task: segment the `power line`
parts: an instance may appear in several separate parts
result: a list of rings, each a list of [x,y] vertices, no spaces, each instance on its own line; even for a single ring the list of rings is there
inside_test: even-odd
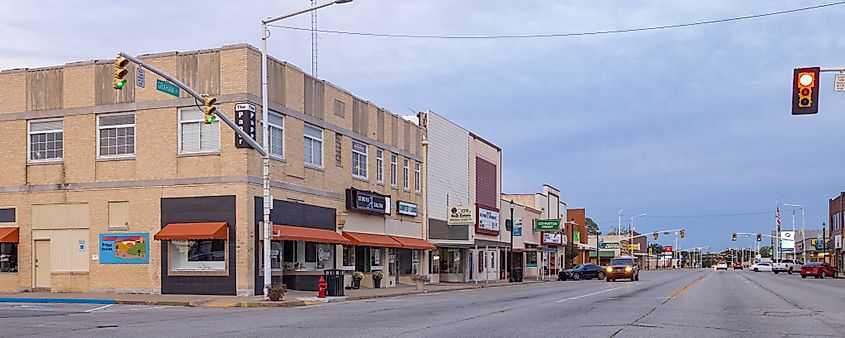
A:
[[[389,38],[409,38],[432,39],[523,39],[546,38],[556,38],[627,33],[682,28],[694,26],[716,24],[736,21],[747,20],[793,13],[843,5],[845,1],[839,1],[824,4],[771,12],[727,18],[701,21],[680,24],[662,25],[637,28],[567,33],[530,34],[518,35],[520,34],[505,35],[444,35],[424,34],[420,35],[408,34],[392,34],[337,30],[319,29],[318,32],[324,33]],[[302,31],[311,31],[311,29],[291,26],[279,25],[267,25],[274,27]]]

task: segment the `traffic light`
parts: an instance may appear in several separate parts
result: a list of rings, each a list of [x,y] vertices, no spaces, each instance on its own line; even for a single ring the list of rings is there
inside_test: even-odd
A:
[[[818,112],[818,100],[819,84],[818,84],[820,68],[815,67],[809,68],[798,68],[794,69],[792,104],[792,115],[815,114]]]
[[[120,89],[124,88],[128,81],[124,78],[128,75],[129,70],[127,68],[129,60],[122,56],[118,55],[115,59],[114,66],[114,89],[120,90]]]
[[[659,234],[655,232],[654,234],[653,232],[653,240],[657,241],[659,236]]]
[[[762,236],[761,234],[757,234],[756,237],[756,241],[760,242],[761,240],[762,242]]]
[[[680,231],[680,237],[683,238],[685,237],[685,231],[686,230],[682,229]]]
[[[736,241],[737,239],[737,235],[738,234],[734,233],[732,235],[732,241]]]
[[[214,105],[216,104],[216,98],[212,97],[205,97],[204,108],[204,120],[206,124],[210,124],[216,121],[216,117],[217,109]]]

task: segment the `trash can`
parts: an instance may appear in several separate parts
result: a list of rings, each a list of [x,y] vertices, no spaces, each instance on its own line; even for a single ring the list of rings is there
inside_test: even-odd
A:
[[[326,281],[327,285],[326,294],[328,296],[344,296],[344,270],[334,269],[326,269],[324,272],[324,277]]]
[[[512,268],[512,281],[515,282],[522,282],[523,280],[523,269],[521,268]]]

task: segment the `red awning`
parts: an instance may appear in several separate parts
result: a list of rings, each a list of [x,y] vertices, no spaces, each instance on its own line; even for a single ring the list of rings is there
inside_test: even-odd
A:
[[[0,243],[19,243],[19,227],[0,227]]]
[[[396,236],[391,236],[390,237],[402,244],[402,247],[407,249],[424,250],[432,250],[436,249],[434,245],[422,239],[408,237]]]
[[[154,240],[206,240],[210,239],[227,240],[228,236],[228,226],[227,222],[204,222],[202,223],[171,223],[167,225],[154,235]]]
[[[351,232],[344,232],[343,236],[349,239],[353,245],[360,246],[382,247],[393,248],[403,248],[401,243],[386,235]]]
[[[273,240],[285,240],[300,241],[324,243],[343,244],[350,245],[351,241],[334,231],[329,230],[294,226],[274,225],[273,228]]]

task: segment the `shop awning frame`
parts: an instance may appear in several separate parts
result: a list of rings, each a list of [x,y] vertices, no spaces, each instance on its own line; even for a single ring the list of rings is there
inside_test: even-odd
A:
[[[199,222],[197,223],[172,223],[168,224],[154,235],[155,240],[228,240],[228,222]]]
[[[375,234],[352,232],[348,232],[344,231],[342,235],[351,241],[352,245],[361,246],[396,248],[403,248],[402,244],[391,237],[391,236],[379,234]]]
[[[0,227],[0,243],[12,243],[16,244],[19,243],[19,227]]]
[[[436,248],[434,245],[428,242],[423,239],[409,237],[399,236],[395,236],[391,235],[389,236],[401,244],[403,248],[407,249],[420,250],[435,250]]]
[[[350,240],[334,231],[323,229],[281,225],[275,224],[273,227],[272,239],[277,241],[286,240],[325,243],[351,245],[352,243]]]

